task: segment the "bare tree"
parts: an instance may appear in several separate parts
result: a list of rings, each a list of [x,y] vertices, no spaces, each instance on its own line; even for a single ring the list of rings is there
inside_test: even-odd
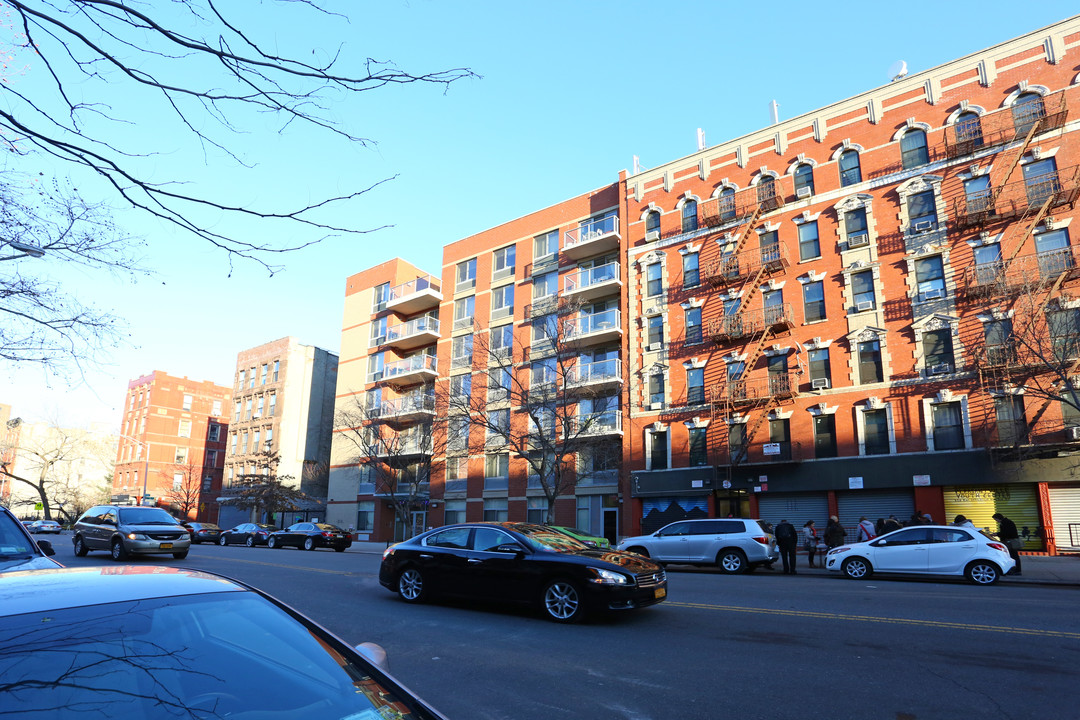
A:
[[[251,466],[254,472],[241,474],[234,478],[232,488],[234,494],[222,500],[221,504],[255,511],[256,515],[289,512],[311,508],[317,501],[297,488],[294,477],[287,475],[277,475],[277,469],[280,459],[279,454],[266,450],[255,454]]]
[[[371,231],[327,219],[327,210],[366,194],[370,187],[285,208],[255,206],[243,200],[190,189],[178,173],[161,166],[160,139],[188,134],[207,156],[224,156],[243,171],[258,171],[235,150],[238,136],[271,117],[282,135],[295,126],[321,131],[346,143],[364,146],[371,141],[335,118],[360,116],[339,107],[347,99],[389,86],[417,83],[447,88],[455,81],[476,75],[465,67],[413,74],[384,61],[353,56],[343,42],[336,50],[302,46],[283,51],[282,36],[260,37],[260,28],[304,27],[321,21],[329,34],[348,26],[349,18],[314,0],[282,0],[260,4],[259,23],[246,23],[249,6],[226,9],[211,0],[190,0],[180,3],[139,3],[129,0],[7,0],[11,21],[9,76],[0,88],[5,101],[0,109],[0,137],[9,151],[24,156],[37,152],[84,169],[124,202],[227,252],[229,256],[251,258],[275,271],[265,258],[314,243],[331,234]],[[289,231],[222,230],[222,217],[289,224]],[[150,145],[131,128],[142,123],[156,126]],[[21,74],[34,82],[16,82]]]
[[[354,394],[351,400],[338,406],[335,422],[339,437],[350,442],[353,450],[350,459],[374,482],[376,494],[387,496],[394,510],[396,519],[406,538],[413,536],[412,512],[426,505],[433,470],[441,461],[446,445],[445,422],[434,417],[437,404],[434,393],[425,388],[403,393],[393,399],[382,399],[384,390],[368,395]]]
[[[529,486],[541,489],[547,502],[545,523],[554,524],[556,499],[573,493],[578,484],[591,478],[618,475],[621,461],[621,425],[620,393],[623,364],[618,351],[618,312],[584,313],[582,304],[566,302],[544,308],[532,307],[533,345],[527,350],[514,347],[512,324],[474,332],[466,353],[453,361],[471,366],[477,386],[466,392],[448,393],[449,454],[483,448],[487,462],[502,463],[501,456],[525,459],[529,471]],[[607,351],[598,361],[596,350],[604,350],[604,333],[612,334]],[[470,427],[483,433],[482,439],[468,432]],[[468,446],[460,440],[469,436]]]
[[[191,462],[174,464],[169,469],[159,472],[162,476],[172,480],[172,487],[166,498],[174,513],[184,518],[189,517],[190,512],[198,508],[202,494],[203,470],[202,466]]]

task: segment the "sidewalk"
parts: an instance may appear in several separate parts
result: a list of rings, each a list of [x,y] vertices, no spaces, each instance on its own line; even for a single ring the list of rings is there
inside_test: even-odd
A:
[[[1023,572],[1021,576],[1006,575],[1000,582],[1010,584],[1025,584],[1071,586],[1080,587],[1080,555],[1046,556],[1030,555],[1021,555]],[[370,542],[361,541],[353,543],[350,552],[381,555],[387,546],[386,542]],[[806,554],[800,553],[797,560],[797,570],[799,574],[816,575],[833,575],[840,577],[840,573],[833,573],[820,567],[808,568]],[[772,572],[782,575],[782,565],[778,560]]]

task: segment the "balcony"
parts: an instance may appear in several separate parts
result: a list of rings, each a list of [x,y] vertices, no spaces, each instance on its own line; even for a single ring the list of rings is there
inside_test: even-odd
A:
[[[574,260],[604,253],[618,248],[621,238],[619,231],[619,220],[617,216],[613,215],[584,223],[577,228],[565,232],[562,252],[564,256]]]
[[[1063,92],[1055,99],[1047,97],[1040,103],[1034,103],[1017,108],[1011,107],[999,109],[954,125],[945,130],[945,156],[951,160],[1024,139],[1034,122],[1040,122],[1036,135],[1060,128],[1065,122],[1068,114],[1065,96]]]
[[[387,327],[385,343],[400,350],[407,350],[432,344],[438,341],[440,336],[439,321],[433,317],[425,316]]]
[[[406,457],[432,455],[432,446],[430,437],[410,429],[411,431],[400,433],[379,445],[377,456],[391,458],[398,460]]]
[[[730,378],[722,382],[713,389],[713,399],[717,402],[721,402],[737,407],[765,405],[780,400],[791,399],[797,395],[797,382],[790,372],[785,372],[750,379],[738,378]]]
[[[619,310],[613,309],[602,312],[591,314],[580,314],[575,317],[569,318],[563,323],[562,332],[564,341],[578,346],[593,345],[620,340],[622,336],[621,319],[621,314]]]
[[[699,227],[713,227],[744,220],[753,216],[760,208],[763,214],[784,207],[783,191],[778,182],[745,188],[728,195],[710,199],[699,204]]]
[[[441,280],[430,275],[421,277],[394,287],[390,289],[386,308],[402,314],[412,314],[425,310],[437,308],[443,297],[441,290]]]
[[[621,361],[617,359],[611,359],[603,361],[587,363],[581,363],[568,369],[565,382],[568,389],[577,389],[593,391],[606,390],[620,386],[623,382]]]
[[[557,294],[553,294],[534,299],[532,303],[524,307],[524,320],[529,321],[547,316],[554,313],[558,312],[561,308],[560,298]]]
[[[435,397],[425,393],[408,394],[393,400],[384,401],[379,405],[369,410],[369,414],[380,419],[401,422],[411,422],[419,420],[425,420],[433,418],[435,414]]]
[[[1080,273],[1080,246],[1070,246],[1065,248],[1034,254],[1021,255],[1007,263],[1003,260],[975,265],[965,268],[963,291],[968,297],[975,298],[1002,297],[1021,292],[1055,280],[1062,274],[1066,274],[1065,280],[1075,279]]]
[[[568,419],[572,422],[570,432],[572,436],[583,437],[622,436],[623,432],[622,425],[622,415],[617,411],[610,410],[606,411],[584,414]]]
[[[564,296],[575,300],[590,301],[609,295],[618,293],[622,285],[620,274],[620,267],[618,262],[612,262],[601,266],[585,269],[581,269],[565,276],[564,287]]]
[[[1074,207],[1080,190],[1080,166],[1004,184],[995,199],[993,195],[995,188],[990,188],[969,194],[954,200],[953,207],[956,229],[963,230],[1014,220],[1035,212],[1049,200],[1048,210],[1063,206]]]
[[[753,310],[742,311],[712,319],[709,323],[709,334],[716,343],[722,344],[747,338],[755,337],[770,329],[775,333],[780,333],[791,329],[795,323],[791,303],[784,304]]]
[[[785,244],[780,243],[742,251],[736,254],[723,255],[704,268],[705,278],[715,286],[723,286],[740,283],[763,270],[765,275],[783,272],[790,264]]]
[[[429,355],[421,354],[412,357],[386,364],[382,374],[382,380],[399,385],[407,385],[432,381],[438,376],[437,367],[437,357]]]

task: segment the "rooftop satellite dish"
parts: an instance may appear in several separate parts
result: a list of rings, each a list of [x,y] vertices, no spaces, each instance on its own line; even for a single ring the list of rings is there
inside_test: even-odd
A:
[[[888,72],[891,82],[898,80],[904,77],[908,74],[908,69],[906,61],[898,60],[889,67]]]

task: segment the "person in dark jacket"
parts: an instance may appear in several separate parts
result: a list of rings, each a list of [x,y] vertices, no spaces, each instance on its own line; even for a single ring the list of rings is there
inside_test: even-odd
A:
[[[844,527],[839,522],[837,516],[830,516],[824,535],[825,543],[830,550],[840,546],[845,542],[846,534]]]
[[[786,574],[796,574],[796,553],[798,542],[798,534],[794,526],[785,519],[776,525],[774,533],[780,553],[783,564],[783,572]]]
[[[992,518],[998,522],[999,529],[997,535],[998,539],[1007,547],[1010,555],[1014,560],[1016,564],[1010,574],[1021,575],[1021,562],[1019,554],[1019,548],[1021,545],[1020,537],[1015,523],[1001,513],[993,513]]]

